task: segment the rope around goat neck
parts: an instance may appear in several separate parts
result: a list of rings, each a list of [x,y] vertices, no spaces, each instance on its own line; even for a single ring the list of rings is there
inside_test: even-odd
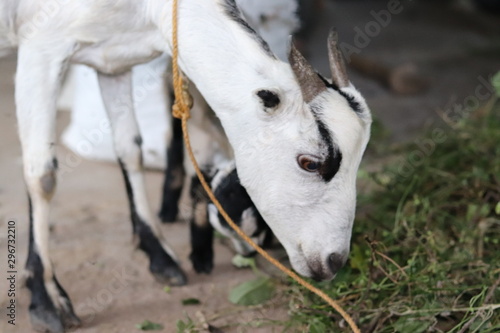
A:
[[[223,208],[213,193],[200,169],[193,153],[187,127],[187,122],[190,117],[190,109],[193,103],[188,91],[187,81],[183,80],[178,65],[178,0],[173,0],[172,41],[173,45],[172,58],[173,82],[174,86],[175,102],[172,109],[172,115],[176,118],[181,119],[183,135],[188,153],[200,182],[207,193],[210,199],[227,222],[235,231],[236,233],[256,250],[260,254],[273,265],[296,281],[298,283],[323,299],[341,315],[355,333],[360,333],[359,329],[352,318],[343,309],[338,303],[333,300],[325,293],[304,280],[291,270],[272,257],[251,239],[236,225]]]

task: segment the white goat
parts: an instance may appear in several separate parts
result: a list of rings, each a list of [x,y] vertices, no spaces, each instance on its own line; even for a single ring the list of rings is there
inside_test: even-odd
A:
[[[192,251],[190,258],[196,271],[209,273],[213,265],[213,242],[212,227],[230,239],[238,253],[245,256],[254,255],[255,251],[233,231],[204,194],[187,154],[183,155],[183,139],[180,121],[172,119],[171,137],[168,145],[162,203],[159,217],[165,222],[175,222],[178,218],[178,210],[182,218],[190,221]],[[199,164],[204,166],[204,173],[213,179],[211,186],[214,192],[235,222],[243,228],[259,244],[269,243],[272,235],[247,193],[241,185],[233,162],[227,160],[233,156],[229,145],[218,120],[197,90],[192,85],[191,90],[194,97],[193,119],[189,121],[189,129],[195,149],[195,155]],[[299,27],[297,0],[235,0],[238,6],[251,27],[255,29],[269,45],[270,49],[282,59],[286,60],[288,49],[288,39]],[[170,97],[169,101],[173,99],[173,89],[169,83]],[[208,215],[203,212],[203,207],[208,208]]]
[[[171,119],[171,135],[167,146],[165,176],[163,188],[163,194],[160,211],[158,215],[163,222],[171,223],[178,220],[179,215],[184,219],[192,221],[192,203],[189,202],[192,197],[188,195],[191,181],[195,173],[187,154],[183,154],[183,139],[180,120]],[[235,0],[242,13],[243,17],[247,19],[249,24],[268,44],[271,50],[282,60],[286,60],[288,52],[288,39],[300,26],[298,15],[298,0]],[[218,163],[226,163],[229,158],[233,158],[233,154],[221,127],[220,122],[194,86],[190,86],[194,100],[193,116],[189,123],[189,131],[193,134],[192,138],[196,159],[200,165],[209,166],[209,169],[218,168]],[[171,97],[167,100],[172,103],[173,97],[173,89],[170,78],[167,82]]]
[[[355,183],[358,166],[369,138],[370,114],[363,98],[348,81],[333,36],[329,43],[333,82],[328,82],[317,74],[293,46],[289,55],[290,65],[279,61],[242,18],[233,0],[181,0],[179,11],[180,66],[195,84],[220,119],[233,149],[240,180],[265,220],[287,251],[294,269],[301,274],[319,279],[331,279],[347,258],[355,209]],[[30,274],[27,283],[32,294],[30,312],[33,327],[42,331],[59,332],[79,323],[68,296],[56,279],[49,254],[49,207],[56,185],[55,123],[56,99],[67,64],[71,62],[89,65],[97,70],[103,98],[111,122],[116,152],[122,169],[129,198],[134,233],[139,239],[140,246],[150,258],[150,270],[159,278],[174,284],[185,284],[186,278],[161,234],[149,207],[144,187],[141,158],[141,140],[132,109],[130,67],[171,51],[171,0],[99,0],[79,1],[5,0],[0,3],[0,55],[7,48],[18,48],[18,64],[16,76],[16,104],[26,183],[30,201],[30,246],[26,267]]]

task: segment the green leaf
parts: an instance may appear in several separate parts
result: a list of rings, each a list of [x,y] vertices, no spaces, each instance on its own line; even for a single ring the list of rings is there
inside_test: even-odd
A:
[[[350,264],[351,268],[356,269],[358,269],[360,272],[365,273],[368,269],[368,265],[369,261],[365,255],[364,256],[363,249],[358,245],[353,243],[352,248],[350,260]]]
[[[489,214],[491,210],[491,208],[489,204],[486,204],[482,205],[479,211],[480,216],[483,217],[487,217]]]
[[[144,331],[161,330],[163,330],[163,325],[156,323],[154,323],[148,320],[144,320],[142,323],[138,324],[136,324],[136,328]]]
[[[183,305],[196,305],[201,304],[201,301],[199,299],[193,298],[186,298],[188,299],[183,299],[182,302]]]
[[[170,293],[171,289],[169,286],[165,286],[163,289],[164,292],[166,293]]]
[[[183,320],[178,320],[176,321],[176,325],[177,333],[191,333],[198,332],[194,323],[190,317],[187,317],[187,319],[185,323]]]
[[[500,200],[496,205],[495,209],[495,213],[498,215],[500,215]]]
[[[327,332],[327,328],[325,324],[326,323],[321,322],[319,318],[314,318],[314,319],[309,325],[309,332],[312,333],[323,333]]]
[[[474,217],[475,218],[477,213],[479,209],[479,206],[475,204],[469,204],[467,208],[467,210],[466,217],[467,221],[471,221]]]
[[[243,268],[250,267],[252,268],[256,266],[254,257],[245,257],[239,254],[236,254],[232,259],[232,264],[238,268]]]
[[[500,96],[500,72],[497,72],[492,78],[492,82],[491,82],[496,92],[496,94],[499,98]]]
[[[254,305],[263,303],[271,298],[274,290],[274,285],[269,277],[259,277],[257,279],[245,282],[237,286],[230,291],[229,298],[230,301],[235,304],[248,306],[249,305]]]

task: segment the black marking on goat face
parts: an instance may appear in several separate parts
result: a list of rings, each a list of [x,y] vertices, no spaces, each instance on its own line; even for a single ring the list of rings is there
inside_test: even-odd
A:
[[[275,56],[271,50],[269,46],[256,32],[243,18],[241,13],[234,0],[224,0],[223,5],[224,9],[226,13],[231,19],[237,23],[258,42],[267,55],[275,59]]]
[[[328,82],[323,76],[318,73],[318,75],[324,83],[327,88],[332,89],[339,93],[340,95],[346,99],[348,103],[352,110],[358,114],[361,114],[363,110],[362,109],[360,103],[351,95],[345,92],[340,89],[333,83]]]
[[[278,95],[274,92],[269,90],[258,90],[257,95],[261,100],[263,104],[266,109],[273,109],[277,107],[280,103],[280,99]]]
[[[339,170],[341,165],[342,159],[342,154],[338,148],[334,145],[332,137],[330,132],[323,121],[319,117],[319,110],[312,105],[311,110],[315,118],[318,129],[320,136],[324,143],[327,149],[327,155],[322,163],[318,173],[323,179],[326,182],[330,182]]]

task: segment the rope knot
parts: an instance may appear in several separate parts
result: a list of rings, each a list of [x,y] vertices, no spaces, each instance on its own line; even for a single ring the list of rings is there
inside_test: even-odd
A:
[[[172,108],[172,113],[173,117],[180,119],[186,119],[186,120],[190,118],[190,110],[193,105],[193,98],[189,91],[189,86],[187,81],[180,75],[180,82],[178,81],[174,83],[175,101]]]

